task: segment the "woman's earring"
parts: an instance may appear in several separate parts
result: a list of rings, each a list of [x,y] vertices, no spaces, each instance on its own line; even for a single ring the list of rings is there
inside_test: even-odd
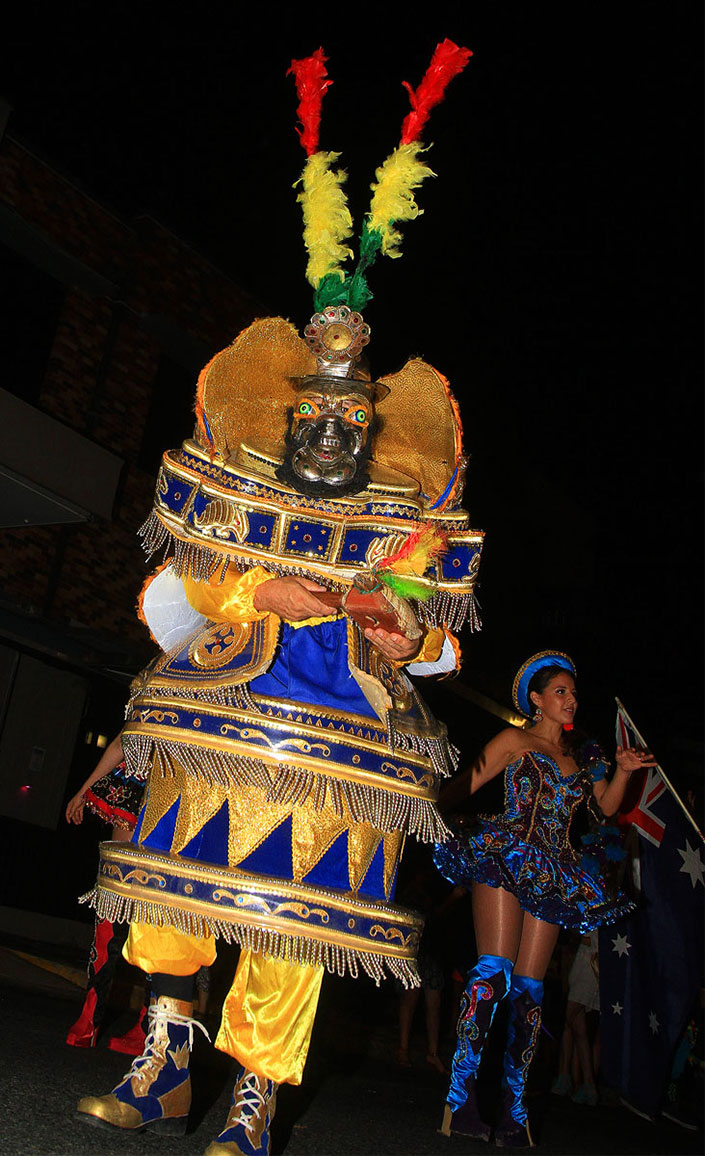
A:
[[[543,718],[543,714],[540,706],[537,706],[535,713],[533,717],[535,723],[539,723]]]

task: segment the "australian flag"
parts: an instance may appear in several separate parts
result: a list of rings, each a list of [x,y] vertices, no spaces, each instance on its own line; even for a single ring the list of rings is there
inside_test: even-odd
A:
[[[627,829],[627,844],[637,907],[633,914],[600,930],[600,984],[602,1069],[605,1082],[618,1089],[635,1108],[651,1116],[658,1111],[665,1094],[675,1051],[683,1035],[702,980],[705,879],[703,836],[658,766],[635,772],[618,819]],[[617,744],[645,749],[645,745],[620,702],[617,719]]]

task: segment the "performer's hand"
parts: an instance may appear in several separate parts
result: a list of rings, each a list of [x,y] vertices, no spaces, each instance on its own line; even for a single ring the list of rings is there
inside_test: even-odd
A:
[[[269,611],[288,621],[304,621],[310,618],[330,615],[332,609],[314,596],[316,591],[324,591],[326,588],[310,580],[294,576],[286,576],[279,578],[271,579],[263,583],[255,590],[254,601],[255,609],[259,611]]]
[[[365,633],[366,638],[388,659],[399,662],[408,662],[419,651],[423,638],[411,639],[398,632],[389,632],[379,627],[377,628],[366,628]]]
[[[78,792],[69,802],[66,809],[65,815],[67,822],[79,825],[83,819],[85,803],[85,799],[82,792]]]
[[[652,756],[650,752],[633,748],[625,748],[618,746],[616,752],[616,768],[624,773],[629,774],[643,767],[651,767],[657,765],[657,760]]]

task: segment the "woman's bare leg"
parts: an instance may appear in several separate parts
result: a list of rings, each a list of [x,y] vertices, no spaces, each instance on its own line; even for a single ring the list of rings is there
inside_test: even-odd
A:
[[[441,1131],[445,1135],[451,1135],[451,1128],[461,1134],[487,1141],[491,1130],[480,1117],[475,1096],[475,1077],[481,1061],[484,1044],[498,1004],[507,995],[513,965],[521,936],[523,914],[515,897],[502,889],[474,883],[472,892],[474,921],[478,959],[468,976],[466,989],[462,998],[458,1029],[458,1044],[453,1061],[451,1079]]]
[[[500,1147],[533,1146],[525,1102],[525,1094],[529,1068],[537,1047],[541,1022],[541,1007],[543,1000],[543,980],[557,940],[559,927],[537,919],[525,912],[523,918],[520,940],[509,993],[510,1010],[507,1043],[504,1059],[503,1093],[500,1117],[495,1134],[495,1144]]]
[[[515,963],[515,974],[543,981],[557,941],[559,930],[558,926],[539,920],[525,912],[523,916],[523,923],[520,942]]]
[[[566,1015],[566,1021],[564,1025],[560,1046],[558,1075],[571,1078],[571,1068],[574,1049],[574,1043],[572,1030]]]
[[[588,1037],[585,1007],[581,1004],[569,1000],[566,1009],[566,1019],[570,1026],[575,1040],[575,1047],[580,1065],[581,1077],[580,1084],[595,1085],[595,1077],[593,1068],[591,1050]]]
[[[413,1018],[420,994],[420,988],[412,988],[401,993],[399,1001],[399,1040],[396,1059],[398,1064],[405,1067],[410,1067],[409,1048]]]
[[[522,929],[525,918],[531,918],[522,911],[515,896],[501,888],[494,888],[484,884],[474,884],[472,892],[473,915],[478,955],[491,955],[503,957],[515,963],[522,938]]]

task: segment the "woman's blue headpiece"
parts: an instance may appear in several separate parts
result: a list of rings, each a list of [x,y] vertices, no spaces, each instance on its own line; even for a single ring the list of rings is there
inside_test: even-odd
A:
[[[528,688],[534,674],[541,669],[552,666],[560,667],[568,671],[575,677],[576,673],[575,665],[568,655],[561,652],[551,651],[543,651],[532,656],[521,666],[515,678],[512,690],[512,697],[516,709],[528,717],[531,715],[531,703],[528,696]]]

